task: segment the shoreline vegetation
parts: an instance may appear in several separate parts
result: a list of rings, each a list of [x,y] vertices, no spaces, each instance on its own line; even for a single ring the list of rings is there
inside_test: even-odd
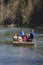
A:
[[[14,26],[14,24],[8,25],[6,25],[0,24],[0,28],[3,27],[8,27],[13,28],[14,27],[25,28],[35,29],[39,29],[39,30],[43,29],[43,26],[39,26],[35,27],[25,26],[26,25],[22,26],[24,25],[20,26],[15,24]]]
[[[0,3],[1,3],[0,6],[1,10],[0,8],[0,26],[3,25],[3,26],[14,27],[12,26],[17,27],[22,27],[35,28],[41,28],[39,29],[43,28],[43,0],[33,0],[35,1],[31,0],[1,0]]]

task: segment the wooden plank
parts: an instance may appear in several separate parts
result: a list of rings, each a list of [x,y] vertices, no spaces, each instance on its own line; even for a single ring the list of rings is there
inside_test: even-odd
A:
[[[14,41],[11,43],[15,46],[30,46],[34,45],[34,42],[22,42]]]
[[[18,43],[23,44],[34,44],[34,42],[21,42],[13,41],[14,45],[15,43],[20,44]]]

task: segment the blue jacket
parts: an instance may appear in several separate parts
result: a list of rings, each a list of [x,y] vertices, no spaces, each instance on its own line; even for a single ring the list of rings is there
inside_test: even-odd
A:
[[[30,37],[28,38],[34,39],[34,32],[30,32]]]
[[[21,36],[25,35],[24,34],[23,30],[22,32],[21,30],[19,34],[21,35],[19,36]]]

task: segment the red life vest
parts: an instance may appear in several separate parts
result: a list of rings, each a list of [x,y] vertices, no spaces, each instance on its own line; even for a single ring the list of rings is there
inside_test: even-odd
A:
[[[26,41],[26,36],[22,36],[22,40],[25,41]]]

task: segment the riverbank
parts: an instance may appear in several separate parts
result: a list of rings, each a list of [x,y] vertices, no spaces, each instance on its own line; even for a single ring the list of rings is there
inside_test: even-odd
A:
[[[0,28],[5,27],[11,27],[9,28],[17,27],[21,28],[25,28],[29,29],[27,28],[33,29],[37,29],[41,30],[42,29],[43,31],[43,26],[37,26],[33,27],[35,26],[31,26],[21,25],[23,26],[18,25],[14,24],[16,25],[12,24],[10,25],[0,25]]]

